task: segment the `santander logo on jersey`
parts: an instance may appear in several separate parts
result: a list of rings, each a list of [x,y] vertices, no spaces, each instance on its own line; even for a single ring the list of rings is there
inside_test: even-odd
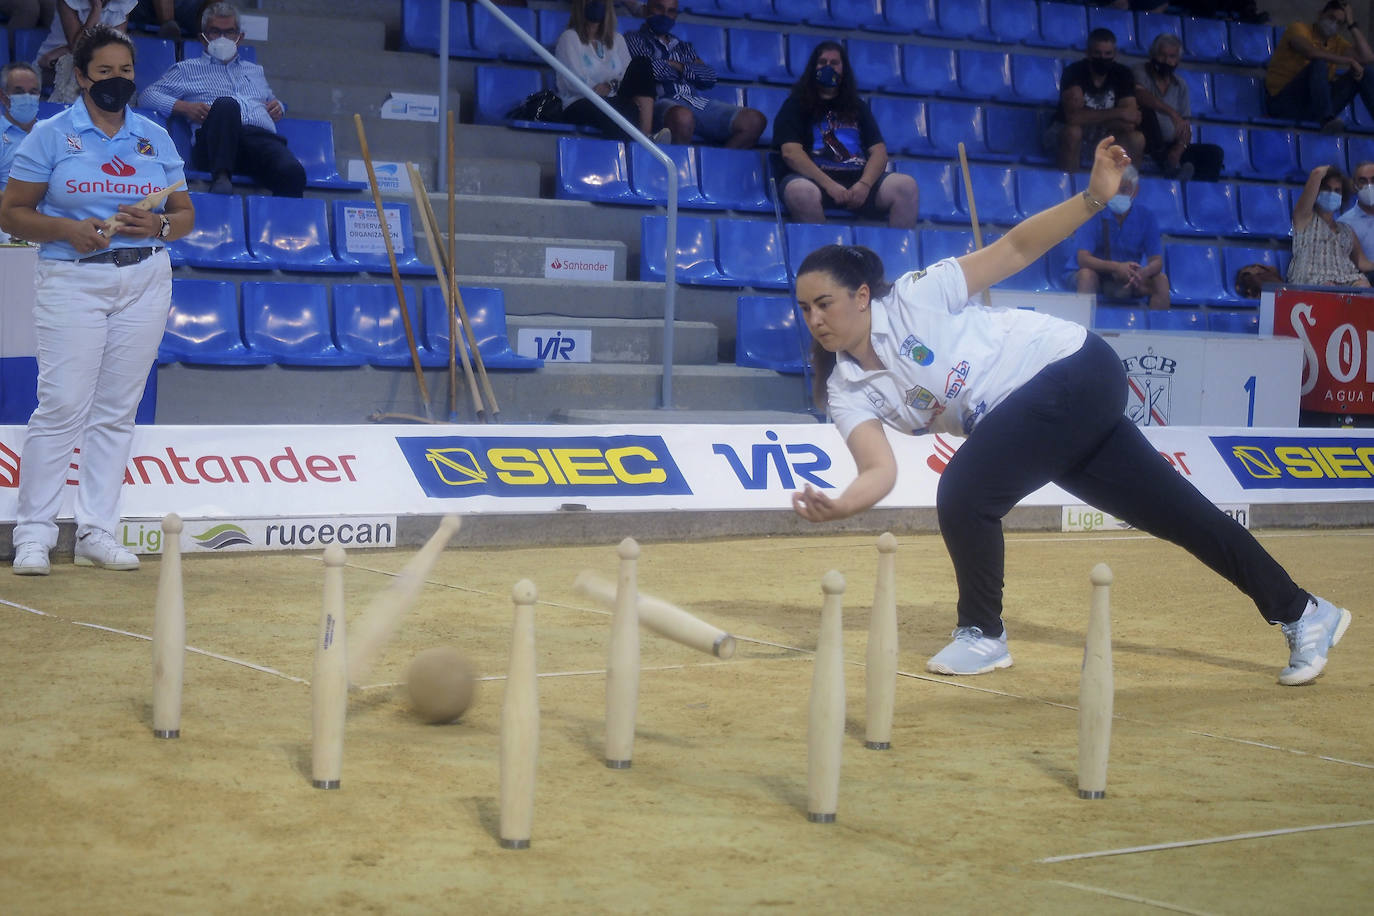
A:
[[[109,175],[116,177],[128,177],[134,175],[137,169],[125,162],[116,155],[108,162],[101,165],[101,171]]]

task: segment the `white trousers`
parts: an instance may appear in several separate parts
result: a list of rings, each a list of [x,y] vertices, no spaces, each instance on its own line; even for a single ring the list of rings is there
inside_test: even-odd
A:
[[[122,267],[40,259],[37,266],[34,315],[38,368],[38,405],[30,419],[22,452],[14,543],[37,542],[51,549],[57,541],[57,518],[72,465],[78,465],[75,513],[79,535],[93,528],[113,533],[119,523],[119,496],[132,445],[135,414],[164,331],[170,307],[171,267],[165,249],[137,264]]]

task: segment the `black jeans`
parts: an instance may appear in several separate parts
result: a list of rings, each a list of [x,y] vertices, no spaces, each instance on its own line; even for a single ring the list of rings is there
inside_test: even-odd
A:
[[[1170,465],[1124,415],[1127,379],[1119,357],[1102,338],[1090,333],[1082,349],[1046,367],[984,417],[948,464],[938,484],[937,507],[941,530],[957,574],[959,626],[979,626],[988,637],[1002,634],[1004,543],[1001,520],[1018,501],[1048,483],[1054,483],[1081,500],[1155,536],[1178,544],[1249,596],[1267,622],[1293,622],[1303,613],[1309,597],[1244,527],[1217,508]]]
[[[629,65],[615,94],[605,99],[611,106],[633,125],[638,126],[638,112],[635,97],[647,98],[652,104],[655,97],[656,85],[652,77],[651,64],[649,58],[634,58]],[[628,134],[613,120],[588,99],[579,98],[565,106],[562,119],[571,123],[593,126],[610,139],[629,140]]]
[[[1218,145],[1202,143],[1190,143],[1185,147],[1180,159],[1180,164],[1193,163],[1197,180],[1216,182],[1219,178],[1224,164],[1224,150]],[[1161,115],[1153,110],[1143,109],[1142,114],[1141,128],[1146,140],[1146,152],[1162,168],[1166,167],[1169,145],[1163,139],[1159,124]]]
[[[197,133],[192,150],[192,166],[215,174],[222,172],[247,175],[271,191],[274,196],[299,198],[303,196],[306,179],[304,168],[287,146],[286,140],[278,134],[256,126],[243,123],[239,103],[230,97],[221,97],[212,104],[209,114]]]
[[[1374,70],[1366,67],[1358,80],[1348,71],[1340,75],[1334,80],[1327,80],[1327,61],[1317,61],[1303,68],[1278,94],[1267,97],[1267,112],[1272,117],[1297,121],[1310,119],[1320,123],[1339,115],[1357,94],[1361,97],[1368,112],[1374,116]]]

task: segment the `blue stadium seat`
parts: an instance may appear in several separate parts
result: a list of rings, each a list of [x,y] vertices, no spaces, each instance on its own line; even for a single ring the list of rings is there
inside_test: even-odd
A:
[[[1136,40],[1142,56],[1147,56],[1151,45],[1157,36],[1163,34],[1171,34],[1182,39],[1182,22],[1180,16],[1167,13],[1137,12],[1135,16]]]
[[[1241,237],[1247,234],[1239,219],[1236,188],[1228,183],[1191,181],[1184,184],[1183,191],[1185,210],[1189,222],[1197,229],[1197,234],[1214,236]]]
[[[1006,101],[1014,100],[1010,55],[1005,52],[964,49],[958,53],[958,81],[960,92],[964,97]]]
[[[750,18],[762,21],[769,21],[793,24],[805,24],[821,27],[831,27],[836,24],[830,15],[827,0],[772,0],[772,12],[765,14],[761,13],[751,14]]]
[[[1116,305],[1096,304],[1093,328],[1100,330],[1146,330],[1146,309]]]
[[[475,96],[474,119],[479,124],[499,124],[526,129],[567,132],[575,129],[570,123],[510,119],[509,112],[530,95],[545,89],[545,76],[541,71],[529,68],[479,64],[474,69]]]
[[[175,41],[165,39],[160,39],[150,36],[134,34],[129,36],[136,49],[135,72],[135,81],[138,86],[143,87],[149,86],[177,61]]]
[[[210,180],[211,176],[209,172],[195,169],[191,166],[193,146],[191,124],[187,119],[175,114],[167,119],[166,126],[169,136],[185,164],[185,175],[188,180]],[[254,180],[249,176],[234,174],[232,178],[234,184],[253,184]],[[40,116],[45,117],[44,108],[48,103],[40,103]]]
[[[859,89],[865,92],[883,90],[890,86],[901,88],[903,82],[900,46],[891,41],[851,38],[847,43],[848,58]]]
[[[723,15],[729,18],[753,18],[772,15],[772,0],[715,0],[718,10],[717,15]]]
[[[933,34],[946,38],[970,40],[991,40],[993,36],[990,28],[989,19],[988,0],[937,0],[937,17]]]
[[[980,155],[969,149],[969,156],[1009,162],[1021,161],[1032,165],[1050,165],[1053,161],[1043,148],[1041,140],[1044,132],[1041,118],[1049,116],[1049,111],[1037,108],[1001,106],[989,105],[985,110],[987,137],[987,150]]]
[[[1352,175],[1360,163],[1366,161],[1374,161],[1374,136],[1361,134],[1349,134],[1345,137],[1348,166],[1347,174]]]
[[[441,12],[437,0],[402,0],[402,50],[425,51],[438,55]],[[478,57],[489,56],[473,50],[468,15],[468,3],[450,2],[449,35],[449,57]]]
[[[312,283],[265,282],[250,281],[242,284],[244,335],[251,350],[272,355],[278,363],[285,365],[312,366],[331,365],[352,366],[365,364],[367,358],[341,351],[335,342],[327,287]]]
[[[752,72],[738,73],[730,69],[725,30],[723,26],[709,23],[693,22],[680,22],[674,26],[673,34],[680,39],[689,42],[699,58],[712,64],[719,79],[751,82],[756,77]]]
[[[699,94],[707,98],[723,102],[727,104],[743,107],[745,106],[744,86],[732,85],[723,82],[719,82],[714,86],[708,89],[698,90]]]
[[[1058,49],[1085,50],[1088,31],[1086,9],[1081,5],[1063,3],[1041,2],[1039,9],[1039,34],[1023,40],[1028,45]]]
[[[1335,165],[1343,171],[1347,170],[1346,144],[1344,137],[1303,132],[1298,134],[1298,172],[1289,176],[1296,181],[1305,181],[1308,174],[1319,165]]]
[[[1217,117],[1213,94],[1211,75],[1210,73],[1192,68],[1184,68],[1175,72],[1187,84],[1189,91],[1189,99],[1193,117],[1209,120]]]
[[[1011,54],[1012,96],[1014,100],[1041,105],[1057,106],[1060,94],[1059,87],[1064,63],[1057,58],[1031,54],[1015,54]]]
[[[13,45],[13,53],[10,60],[32,62],[36,60],[39,48],[49,33],[49,28],[9,29]]]
[[[884,264],[886,281],[892,282],[904,274],[920,268],[919,240],[915,231],[882,226],[857,225],[853,226],[854,244],[866,247],[878,254]]]
[[[1088,31],[1105,28],[1113,32],[1116,38],[1118,55],[1140,55],[1140,48],[1136,40],[1134,15],[1131,11],[1111,8],[1094,6],[1088,8]]]
[[[1291,233],[1292,223],[1291,203],[1288,189],[1282,185],[1246,183],[1238,186],[1238,207],[1241,223],[1246,235],[1279,239],[1287,239]]]
[[[168,254],[174,266],[186,265],[204,269],[270,269],[270,265],[259,263],[249,251],[246,243],[243,199],[234,193],[229,195],[189,192],[196,214],[195,226],[188,235],[168,243]]]
[[[851,227],[846,225],[802,223],[787,223],[784,227],[786,233],[788,272],[795,277],[797,269],[806,256],[816,249],[831,244],[851,245],[855,243]]]
[[[737,302],[736,325],[736,366],[762,368],[792,374],[802,374],[804,370],[804,353],[808,355],[812,342],[809,329],[800,321],[796,304],[788,297],[739,296]]]
[[[786,46],[783,34],[779,31],[751,28],[728,28],[728,65],[730,71],[752,81],[759,80],[771,83],[790,83],[792,79],[788,70]]]
[[[1074,237],[1071,236],[1051,247],[1043,258],[1051,290],[1064,290],[1076,292],[1076,279],[1067,270],[1070,259],[1076,257],[1077,249]]]
[[[1222,148],[1223,154],[1223,175],[1232,176],[1259,177],[1254,175],[1250,161],[1248,129],[1242,126],[1215,124],[1195,125],[1195,142],[1214,144]]]
[[[1236,63],[1247,66],[1265,66],[1273,52],[1273,41],[1271,28],[1266,25],[1246,23],[1232,21],[1227,23],[1229,34],[1227,57]]]
[[[1146,313],[1148,329],[1152,331],[1188,331],[1195,332],[1208,330],[1207,321],[1203,310],[1194,308],[1171,308],[1166,310],[1151,310]]]
[[[569,16],[565,10],[552,8],[536,10],[537,30],[537,37],[542,45],[548,50],[553,51],[562,33],[568,28]],[[723,56],[720,60],[725,61]]]
[[[830,0],[830,13],[837,27],[851,30],[856,28],[868,31],[882,32],[890,29],[883,17],[884,0]]]
[[[556,197],[560,199],[575,199],[606,203],[638,204],[642,202],[629,183],[629,171],[624,146],[619,141],[581,137],[561,136],[558,140]]]
[[[1212,73],[1213,101],[1216,119],[1246,122],[1267,117],[1263,104],[1263,86],[1260,78],[1220,71]]]
[[[318,198],[291,198],[248,195],[246,201],[249,250],[260,264],[274,269],[319,272],[348,272],[356,269],[341,263],[333,254],[330,244],[330,233],[325,200]]]
[[[333,250],[338,261],[348,270],[390,275],[390,265],[381,236],[374,204],[336,199],[333,203]],[[420,259],[414,235],[410,205],[393,199],[383,203],[397,267],[401,274],[430,277],[434,276],[434,267]]]
[[[637,144],[628,144],[630,155],[630,167],[631,186],[643,203],[666,205],[668,190],[667,172],[662,164],[645,148]],[[683,145],[665,144],[660,148],[677,164],[679,206],[691,209],[719,209],[718,205],[704,198],[700,189],[698,160],[695,147]]]
[[[927,124],[925,103],[919,100],[889,96],[875,96],[870,101],[870,109],[881,128],[889,154],[898,153],[917,156],[926,156],[936,154],[930,142]]]
[[[1021,218],[1027,217],[1069,199],[1074,192],[1072,182],[1068,173],[1057,169],[1019,169],[1015,171],[1016,181],[1016,197]]]
[[[825,40],[825,36],[792,32],[788,38],[788,72],[792,81],[805,71],[811,54],[816,46],[820,41]]]
[[[1233,292],[1228,295],[1222,276],[1222,257],[1220,251],[1212,245],[1197,245],[1169,244],[1165,247],[1165,269],[1169,277],[1171,305],[1205,306],[1214,303],[1225,303],[1237,298]]]
[[[718,219],[715,224],[717,249],[717,259],[722,275],[756,288],[785,289],[789,288],[789,277],[782,256],[782,247],[775,224],[771,221],[753,220]]]
[[[471,15],[471,31],[473,47],[480,53],[503,60],[522,61],[538,61],[537,55],[513,32],[494,18],[486,8],[478,4],[472,4]],[[527,33],[535,36],[537,29],[534,10],[524,7],[504,6],[502,12]]]
[[[1161,233],[1175,235],[1185,235],[1196,234],[1196,230],[1187,220],[1184,210],[1180,182],[1174,180],[1147,176],[1141,178],[1134,206],[1144,206],[1155,216]]]
[[[485,369],[531,370],[542,368],[545,360],[517,354],[511,347],[508,332],[503,290],[497,288],[460,286],[458,291]],[[422,301],[424,320],[423,338],[428,351],[446,362],[450,341],[448,312],[441,288],[435,284],[423,288]],[[471,348],[467,343],[466,332],[460,329],[459,336],[471,356]]]
[[[915,160],[897,160],[895,170],[912,176],[917,183],[919,191],[918,214],[920,219],[934,222],[964,224],[967,217],[958,209],[956,183],[961,181],[959,168],[948,161],[919,159]]]
[[[335,284],[332,288],[334,325],[341,350],[365,358],[368,364],[381,367],[409,367],[413,365],[401,310],[394,284]],[[404,285],[403,292],[418,355],[422,366],[447,366],[447,353],[441,357],[423,346],[423,330],[414,287]]]
[[[928,267],[945,258],[960,257],[975,250],[974,239],[971,230],[926,229],[921,232],[921,254],[924,266]]]
[[[971,182],[974,189],[974,200],[980,224],[987,223],[1010,225],[1019,221],[1020,213],[1017,206],[1015,190],[1015,170],[1009,167],[985,164],[971,163],[969,168]],[[967,215],[970,211],[965,185],[960,180],[958,187],[960,208]]]
[[[1184,16],[1182,20],[1183,60],[1195,62],[1213,62],[1228,60],[1228,37],[1225,20]]]
[[[9,425],[25,425],[38,404],[36,383],[38,372],[36,357],[0,357],[0,422]],[[152,379],[156,379],[156,365],[151,372]]]
[[[1034,261],[1024,269],[995,284],[994,288],[1014,291],[1039,292],[1058,291],[1058,285],[1051,282],[1047,274],[1047,259],[1043,257]],[[984,233],[983,239],[985,248],[1001,237],[1001,233]]]
[[[919,95],[959,95],[957,51],[945,46],[904,44],[902,48],[902,80],[900,85],[892,84],[890,90]]]
[[[705,200],[718,207],[733,210],[760,212],[772,212],[772,206],[763,159],[758,151],[729,149],[712,146],[697,147],[700,167],[700,179],[702,194]]]
[[[676,282],[689,285],[726,286],[741,286],[741,282],[723,276],[716,263],[715,236],[711,220],[700,217],[678,216],[676,246]],[[641,222],[640,259],[640,281],[662,282],[666,280],[666,238],[667,220],[666,216],[646,215]]]
[[[964,143],[968,157],[972,159],[986,159],[1002,161],[1016,161],[1018,155],[993,152],[989,147],[985,130],[986,116],[984,107],[976,104],[954,101],[930,101],[927,106],[927,113],[931,142],[936,155],[958,157],[958,143]],[[1002,109],[999,114],[1008,114],[1014,109]],[[1019,145],[1026,145],[1023,138]],[[1034,139],[1040,140],[1037,134]]]
[[[882,30],[906,34],[928,34],[935,28],[937,20],[936,0],[884,0],[883,13],[886,28]]]
[[[206,365],[260,365],[274,362],[275,358],[270,354],[254,352],[245,345],[242,335],[237,287],[232,282],[197,279],[174,278],[172,282],[171,305],[163,338],[159,350],[159,362],[175,361]]]
[[[782,88],[751,86],[746,88],[745,95],[747,105],[765,114],[768,119],[765,129],[759,140],[760,145],[771,146],[771,133],[776,115],[783,103],[790,94],[788,90]]]
[[[1257,310],[1247,311],[1212,309],[1207,311],[1207,329],[1212,332],[1225,333],[1233,333],[1258,334],[1259,328],[1259,314]]]
[[[355,182],[344,178],[338,171],[332,122],[325,120],[314,120],[291,118],[283,118],[276,123],[277,132],[286,139],[288,147],[301,163],[306,173],[307,186],[315,188],[326,188],[346,190],[367,190],[368,182]]]
[[[1021,43],[1032,43],[1033,39],[1039,38],[1038,6],[1036,0],[989,0],[989,29],[993,41],[1001,44],[1010,45]]]
[[[1297,156],[1297,145],[1291,130],[1251,129],[1249,135],[1251,165],[1255,175],[1273,181],[1300,180],[1305,177],[1299,167]]]

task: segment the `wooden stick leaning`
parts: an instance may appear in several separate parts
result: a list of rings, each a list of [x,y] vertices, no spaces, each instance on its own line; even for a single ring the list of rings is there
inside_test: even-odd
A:
[[[961,141],[958,145],[958,152],[970,217],[975,246],[976,250],[981,250],[983,246],[980,224],[978,219],[970,172],[964,144]],[[989,289],[984,289],[981,294],[982,303],[987,307],[991,304]]]
[[[451,108],[447,113],[447,159],[448,239],[447,258],[449,295],[446,299],[449,336],[449,395],[450,421],[456,421],[457,401],[456,353],[458,346],[458,326],[456,306],[457,286],[455,228],[455,122]]]
[[[153,192],[132,206],[145,210],[152,210],[164,204],[168,196],[185,185],[185,180],[179,180],[171,185],[158,191]],[[104,221],[104,228],[107,233],[113,233],[120,225],[120,215],[116,213]]]
[[[417,211],[420,215],[435,272],[450,318],[450,358],[452,359],[455,348],[453,329],[452,273],[447,271],[436,238],[439,229],[431,220],[432,213],[427,206],[427,194],[420,171],[413,163],[407,162],[407,169],[413,192]],[[483,402],[466,348],[456,347],[461,356],[465,379],[470,390],[476,419],[480,422],[486,422]],[[456,389],[456,377],[450,363],[450,387]],[[451,399],[450,420],[456,420],[456,403]],[[456,400],[456,390],[452,393]]]
[[[409,312],[379,189],[366,138],[362,116],[355,113],[354,120],[360,144],[360,152],[366,168],[370,187],[379,221],[379,226],[390,266],[395,292],[399,306],[408,346],[426,417],[433,422],[429,393],[420,360]]]
[[[449,287],[452,293],[452,300],[456,305],[474,365],[481,381],[485,402],[490,408],[488,420],[499,420],[500,410],[486,372],[482,355],[479,349],[461,293],[456,281],[456,268],[449,264],[451,281]],[[437,218],[426,195],[423,200],[423,206],[427,210],[429,222],[438,227]]]

